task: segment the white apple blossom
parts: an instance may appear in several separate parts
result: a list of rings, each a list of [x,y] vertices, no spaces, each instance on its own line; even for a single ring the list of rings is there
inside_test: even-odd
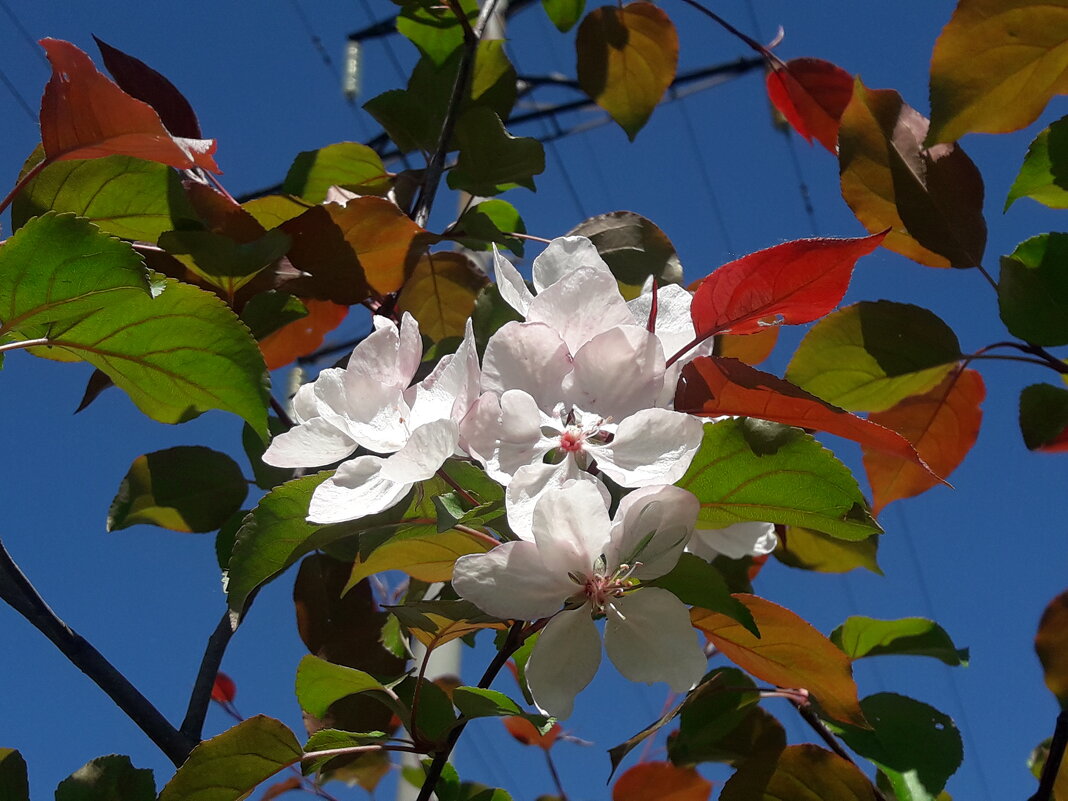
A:
[[[708,561],[720,555],[733,559],[740,559],[747,556],[762,556],[773,552],[778,543],[773,524],[764,522],[742,522],[720,529],[697,528],[687,547],[688,551]]]
[[[535,508],[532,527],[533,541],[508,541],[487,553],[461,557],[455,564],[452,582],[457,593],[491,615],[504,619],[533,620],[552,616],[539,636],[526,667],[527,682],[537,706],[545,713],[563,719],[571,714],[574,697],[593,679],[601,660],[601,640],[594,619],[605,616],[604,645],[610,659],[627,679],[649,683],[665,680],[676,693],[690,690],[706,670],[706,660],[685,606],[671,592],[639,583],[664,575],[673,568],[691,536],[699,507],[697,499],[687,491],[671,486],[646,487],[623,498],[614,519],[609,518],[605,498],[592,481],[582,480],[544,491]]]
[[[383,511],[399,501],[415,483],[432,477],[445,460],[457,452],[460,422],[478,394],[479,369],[470,320],[463,340],[456,353],[443,358],[428,377],[410,386],[423,353],[417,322],[406,312],[399,326],[386,318],[374,316],[375,331],[356,347],[345,368],[324,369],[314,383],[301,386],[294,399],[295,428],[274,438],[262,460],[277,467],[314,467],[332,463],[351,455],[359,447],[390,456],[364,455],[342,463],[332,477],[318,487],[311,500],[308,519],[319,524],[343,522]]]

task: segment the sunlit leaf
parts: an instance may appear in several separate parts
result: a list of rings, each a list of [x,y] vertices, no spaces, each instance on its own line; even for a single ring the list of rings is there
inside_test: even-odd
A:
[[[1063,708],[1068,708],[1068,591],[1053,599],[1046,608],[1040,620],[1035,640],[1035,649],[1042,664],[1046,685],[1057,698]]]
[[[706,801],[711,797],[712,783],[702,777],[695,769],[678,767],[668,762],[643,762],[630,768],[619,777],[612,789],[612,801]]]
[[[1046,233],[1029,239],[1019,244],[1011,255],[1002,257],[998,296],[1001,319],[1012,334],[1030,343],[1046,346],[1058,346],[1068,344],[1068,271],[1064,268],[1068,259],[1068,233]]]
[[[306,775],[317,771],[334,759],[336,755],[328,756],[315,759],[313,754],[317,751],[326,751],[339,748],[346,748],[385,743],[389,739],[387,734],[381,731],[363,732],[352,732],[333,729],[320,729],[312,734],[304,746],[305,756],[302,765],[302,770]],[[340,778],[335,774],[330,778]]]
[[[853,92],[853,77],[843,69],[827,61],[813,58],[791,59],[783,65],[773,65],[766,78],[767,92],[772,103],[798,133],[810,142],[815,139],[833,154],[837,153],[839,124],[842,113],[848,104]]]
[[[745,415],[832,434],[852,440],[868,448],[892,454],[917,466],[922,472],[930,473],[907,439],[889,428],[855,416],[774,375],[757,370],[736,360],[716,357],[699,357],[685,366],[675,398],[675,409],[700,416]]]
[[[723,528],[743,520],[773,522],[810,527],[844,539],[864,539],[880,530],[868,512],[863,495],[848,469],[811,437],[796,429],[744,418],[705,424],[703,442],[689,469],[677,484],[695,494],[701,503],[699,521],[709,528]]]
[[[1031,450],[1051,452],[1062,452],[1068,449],[1068,390],[1048,384],[1035,384],[1027,387],[1021,392],[1019,419],[1025,445]]]
[[[91,160],[74,160],[52,163],[34,178],[16,197],[12,206],[12,229],[17,230],[31,218],[49,211],[71,212],[88,219],[105,232],[122,238],[154,242],[165,231],[199,225],[196,214],[183,192],[178,174],[166,165],[125,156],[110,156]],[[43,157],[39,148],[31,158],[35,163]]]
[[[481,290],[490,283],[484,271],[467,256],[460,252],[440,251],[422,256],[397,299],[397,313],[408,311],[419,322],[420,332],[436,341],[450,337],[463,336],[466,323],[474,309],[476,299]]]
[[[567,236],[584,236],[591,240],[619,283],[622,294],[629,299],[637,296],[650,277],[656,277],[660,284],[682,282],[683,271],[674,246],[665,233],[649,219],[630,211],[615,211],[587,219],[567,232]]]
[[[305,151],[298,154],[287,174],[282,186],[282,191],[312,204],[322,203],[330,186],[341,186],[362,195],[386,195],[392,186],[392,176],[386,169],[378,153],[368,146],[353,142],[342,142],[311,151]]]
[[[526,234],[526,227],[518,211],[508,202],[498,198],[492,198],[473,205],[465,211],[447,233],[450,238],[459,242],[465,247],[472,250],[489,250],[492,242],[505,246],[518,256],[522,257],[524,250],[523,239],[510,235],[514,233]]]
[[[937,41],[932,55],[930,88],[932,115],[931,142],[950,142],[969,132],[1002,133],[1025,127],[1036,119],[1052,96],[1068,92],[1068,51],[1063,46],[1068,37],[1068,7],[1059,2],[1042,2],[1038,0],[961,0]]]
[[[860,616],[853,616],[848,618],[830,634],[830,640],[852,659],[881,655],[909,655],[933,657],[950,666],[967,666],[969,657],[968,648],[959,649],[941,626],[930,620],[915,617],[892,620],[881,620]]]
[[[20,753],[16,749],[0,748],[0,796],[11,801],[30,801],[26,763]]]
[[[1008,194],[1005,204],[1006,211],[1018,198],[1029,197],[1051,208],[1068,208],[1068,117],[1062,117],[1038,134],[1029,147],[1020,170]]]
[[[61,40],[43,39],[40,43],[53,67],[53,74],[45,88],[40,115],[42,142],[46,156],[51,161],[94,158],[111,155],[126,155],[186,169],[198,166],[213,172],[220,172],[211,155],[217,146],[214,140],[172,137],[150,105],[132,97],[97,70],[88,56],[73,44]]]
[[[879,575],[883,574],[877,563],[877,550],[880,537],[873,535],[862,540],[852,541],[831,537],[821,532],[797,526],[789,526],[779,533],[779,544],[773,553],[776,559],[791,567],[823,573],[845,573],[857,568],[864,568]]]
[[[202,742],[194,748],[189,757],[160,793],[159,801],[187,801],[192,798],[202,798],[214,801],[239,801],[252,791],[258,784],[284,768],[299,761],[303,752],[292,732],[280,721],[258,714],[246,720],[217,736]]]
[[[133,767],[129,756],[108,755],[92,760],[59,783],[55,791],[55,801],[156,801],[156,789],[152,771]]]
[[[869,421],[900,433],[911,443],[929,470],[912,460],[884,451],[876,451],[863,442],[863,463],[873,492],[873,509],[877,515],[891,501],[917,495],[940,483],[938,476],[948,477],[963,460],[976,441],[982,419],[981,404],[986,394],[982,376],[974,369],[956,370],[928,393],[907,398],[887,410],[870,415]]]
[[[739,769],[724,786],[719,801],[876,801],[875,788],[856,765],[814,744],[787,746],[776,759],[744,761]]]
[[[728,586],[720,573],[712,564],[692,554],[683,553],[672,570],[656,579],[645,583],[649,586],[661,587],[671,592],[685,604],[719,612],[729,616],[741,623],[754,634],[759,635],[752,617],[747,608],[731,596]]]
[[[484,613],[469,602],[460,600],[424,601],[389,607],[389,611],[397,617],[416,639],[429,648],[434,648],[456,639],[486,628],[503,629],[507,628],[506,624],[498,619]]]
[[[541,5],[549,18],[560,32],[565,33],[575,25],[581,17],[585,6],[585,0],[542,0]]]
[[[843,113],[838,137],[842,196],[866,229],[872,232],[890,229],[882,245],[926,266],[968,268],[981,265],[986,242],[986,225],[982,215],[984,188],[980,172],[957,144],[934,145],[926,150],[923,144],[929,122],[917,111],[904,103],[899,93],[893,90],[869,90],[858,79],[849,105]]]
[[[289,364],[301,357],[311,354],[321,347],[327,334],[337,328],[344,320],[348,314],[349,308],[329,301],[309,299],[302,303],[308,312],[259,340],[259,345],[268,369],[273,370]],[[250,303],[244,309],[249,309]]]
[[[622,7],[604,6],[589,13],[579,27],[576,39],[578,81],[583,90],[618,123],[632,140],[644,125],[675,77],[679,47],[675,28],[667,14],[652,3],[641,1]]]
[[[691,616],[694,625],[706,633],[715,646],[729,659],[754,676],[776,686],[808,690],[832,719],[864,727],[866,723],[858,702],[856,685],[853,679],[850,661],[843,652],[808,623],[791,611],[755,595],[735,594],[736,598],[749,608],[760,631],[759,639],[738,623],[724,615],[703,610],[694,610]]]
[[[396,25],[397,31],[407,38],[436,64],[441,64],[464,43],[464,28],[455,9],[460,8],[469,26],[474,26],[479,13],[478,4],[473,0],[463,0],[454,5],[446,4],[411,2],[404,5],[397,16]]]
[[[691,314],[698,337],[719,333],[747,334],[760,331],[767,325],[762,318],[777,317],[785,324],[807,323],[825,315],[840,303],[848,286],[856,261],[874,250],[884,238],[882,233],[858,239],[808,239],[789,242],[750,254],[716,269],[697,287],[691,307]]]
[[[682,708],[680,715],[680,729],[668,740],[668,754],[673,763],[680,765],[694,764],[712,760],[719,756],[718,743],[744,721],[759,702],[759,694],[755,684],[749,676],[737,668],[721,667],[712,671],[706,678],[715,680],[716,685]]]
[[[288,195],[267,195],[262,197],[254,198],[241,205],[265,230],[275,228],[305,212],[312,205]]]
[[[148,524],[185,532],[204,532],[216,530],[241,506],[248,492],[248,485],[239,466],[226,454],[199,446],[178,446],[140,456],[134,460],[122,482],[108,512],[107,529],[112,532],[138,524]]]
[[[490,537],[476,537],[467,533],[454,530],[420,536],[407,536],[388,541],[374,550],[365,560],[361,559],[354,564],[348,587],[372,574],[387,570],[401,570],[414,578],[429,582],[451,580],[454,562],[462,555],[484,553],[496,544]]]
[[[243,324],[218,298],[195,287],[155,276],[151,285],[138,255],[127,245],[100,233],[93,225],[72,215],[47,214],[28,223],[0,248],[0,339],[45,340],[46,346],[33,348],[34,354],[62,361],[85,360],[108,375],[149,417],[168,424],[187,421],[212,408],[233,412],[248,421],[262,435],[266,434],[267,377],[259,351]]]
[[[908,697],[892,693],[880,693],[864,698],[860,704],[872,729],[830,725],[854,752],[870,760],[885,774],[898,801],[934,801],[963,760],[962,738],[952,719],[931,706]]]
[[[537,139],[511,136],[505,129],[499,117],[489,108],[476,106],[463,113],[456,122],[455,136],[460,152],[456,165],[448,173],[449,188],[460,189],[476,196],[492,196],[518,185],[535,191],[533,176],[543,173],[545,166],[544,148]]]
[[[385,688],[382,683],[369,674],[363,671],[331,663],[312,655],[307,655],[301,660],[296,677],[296,691],[297,699],[303,709],[317,717],[323,717],[332,703],[349,695],[373,691],[384,692]]]

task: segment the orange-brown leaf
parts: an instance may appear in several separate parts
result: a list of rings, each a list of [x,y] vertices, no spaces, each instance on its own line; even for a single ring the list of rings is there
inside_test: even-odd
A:
[[[693,768],[678,767],[668,762],[644,762],[632,767],[620,776],[613,788],[611,801],[707,801],[711,794],[712,783],[705,779]]]
[[[1046,685],[1057,698],[1063,708],[1068,708],[1068,590],[1054,599],[1043,613],[1035,640],[1035,648],[1043,668]]]
[[[736,360],[717,357],[698,357],[684,367],[674,401],[676,410],[700,416],[740,415],[764,419],[841,436],[857,442],[866,447],[893,454],[914,464],[922,471],[930,472],[909,441],[895,431],[851,414],[822,400],[785,380],[751,367]]]
[[[489,282],[488,276],[467,256],[458,252],[445,251],[426,254],[420,259],[398,297],[397,311],[411,313],[419,323],[421,332],[435,341],[464,334],[466,321],[472,314],[478,294]]]
[[[268,787],[260,798],[260,801],[271,801],[287,792],[302,789],[301,777],[293,776],[284,780],[272,784]]]
[[[725,334],[717,336],[716,355],[736,359],[752,366],[759,364],[768,358],[776,345],[779,333],[781,327],[774,325],[769,326],[752,334],[741,335]],[[767,322],[771,323],[774,318],[767,318]]]
[[[556,722],[545,734],[541,734],[536,726],[527,719],[519,716],[502,718],[502,723],[513,738],[525,745],[537,746],[547,751],[550,750],[562,731],[561,726]]]
[[[838,130],[841,116],[853,93],[853,77],[843,69],[829,62],[814,58],[791,59],[783,66],[778,66],[767,74],[766,85],[769,98],[774,106],[787,120],[796,131],[810,142],[814,138],[833,154],[837,153]]]
[[[705,632],[716,647],[737,665],[756,677],[779,687],[806,690],[818,701],[825,712],[833,719],[864,727],[868,726],[860,707],[849,658],[811,625],[791,611],[757,596],[739,593],[732,595],[746,606],[752,614],[760,633],[759,639],[735,619],[722,614],[694,607],[691,613],[693,625]]]
[[[307,315],[286,325],[258,342],[268,370],[274,370],[289,364],[299,358],[313,352],[321,346],[327,333],[335,329],[344,319],[348,313],[348,307],[325,301],[311,299],[304,301],[308,311]]]
[[[177,139],[168,132],[151,106],[129,95],[96,69],[88,55],[69,42],[44,38],[40,43],[52,65],[53,73],[46,86],[42,100],[40,120],[43,147],[48,161],[96,158],[113,155],[125,155],[162,163],[181,169],[200,167],[215,172],[220,172],[211,155],[216,149],[215,140]]]
[[[909,441],[923,460],[938,476],[947,477],[956,469],[977,439],[982,417],[981,404],[985,396],[985,387],[980,374],[974,370],[954,371],[935,388],[923,394],[907,398],[885,411],[871,414],[869,420],[899,433]],[[863,453],[863,461],[873,493],[873,510],[876,515],[890,502],[920,494],[940,482],[930,473],[897,456],[884,452],[876,452],[866,447]]]

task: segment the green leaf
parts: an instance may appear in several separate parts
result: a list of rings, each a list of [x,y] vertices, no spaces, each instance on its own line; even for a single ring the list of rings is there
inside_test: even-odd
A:
[[[33,354],[61,361],[85,360],[107,374],[150,418],[167,423],[185,422],[208,410],[217,408],[240,415],[265,437],[268,378],[258,346],[238,319],[216,296],[192,286],[157,277],[150,284],[139,256],[127,245],[105,235],[89,222],[67,214],[48,213],[27,223],[0,250],[0,339],[49,340],[46,346],[32,348]]]
[[[1012,334],[1034,344],[1046,346],[1068,345],[1068,233],[1046,233],[1021,242],[1010,256],[1002,257],[998,294],[1001,319]]]
[[[252,428],[245,423],[242,430],[242,446],[248,459],[257,486],[265,490],[270,490],[287,481],[292,479],[294,471],[288,468],[279,468],[268,465],[261,460],[268,446]],[[276,436],[286,430],[287,426],[274,416],[269,416],[268,421],[268,426],[271,436]]]
[[[212,286],[219,288],[231,296],[250,282],[261,272],[286,254],[292,243],[291,238],[279,229],[266,232],[262,237],[246,243],[236,241],[228,236],[211,231],[167,231],[159,237],[159,245],[194,274]]]
[[[759,694],[755,684],[749,676],[737,668],[722,667],[711,671],[703,681],[714,681],[716,686],[685,706],[680,712],[680,728],[678,734],[668,741],[668,752],[670,760],[677,765],[692,764],[717,759],[722,753],[717,744],[747,718],[754,706],[759,703]]]
[[[288,766],[298,762],[304,753],[292,732],[280,721],[261,715],[257,715],[242,722],[212,739],[200,743],[160,793],[158,801],[238,801],[246,796],[261,782]]]
[[[777,719],[761,707],[751,705],[742,719],[727,732],[721,734],[714,742],[706,741],[702,742],[702,750],[695,752],[694,756],[699,756],[701,761],[731,764],[737,766],[753,760],[774,760],[786,745],[786,736],[784,728]]]
[[[951,718],[926,704],[894,693],[879,693],[861,700],[861,707],[872,728],[868,730],[827,722],[828,726],[841,737],[853,751],[871,761],[884,772],[898,801],[934,801],[963,760],[963,749],[961,736]]]
[[[476,106],[463,113],[456,122],[455,135],[460,151],[456,166],[448,174],[448,186],[453,189],[461,189],[475,195],[485,196],[494,195],[518,185],[535,191],[533,176],[542,173],[545,167],[544,148],[538,140],[526,137],[514,137],[507,133],[499,117],[490,109]]]
[[[55,792],[55,801],[156,801],[156,789],[152,770],[134,768],[128,756],[110,755],[92,760],[60,783]],[[8,798],[0,792],[0,797]]]
[[[493,198],[473,205],[464,212],[449,232],[449,236],[470,250],[488,250],[493,242],[508,248],[517,256],[522,257],[524,252],[523,239],[509,235],[515,233],[526,233],[526,227],[517,210],[508,202],[498,198]]]
[[[301,300],[288,293],[272,290],[254,295],[243,307],[240,315],[242,321],[249,329],[255,339],[260,340],[290,323],[308,316],[308,309]]]
[[[411,602],[400,605],[388,607],[388,611],[395,615],[404,627],[415,637],[426,646],[437,647],[449,641],[486,628],[507,628],[503,622],[483,612],[470,602],[462,600],[436,600]]]
[[[542,6],[549,18],[561,33],[566,33],[575,25],[582,16],[585,6],[585,0],[542,0]]]
[[[108,156],[99,159],[60,161],[50,164],[17,195],[12,206],[12,228],[17,231],[32,218],[50,211],[71,212],[88,219],[106,233],[126,239],[154,242],[164,231],[198,228],[201,224],[182,187],[178,173],[166,165],[125,156]],[[30,158],[36,163],[41,160],[41,154],[37,150]]]
[[[545,734],[553,725],[553,719],[543,715],[527,713],[514,701],[502,693],[492,690],[466,686],[454,688],[452,695],[452,702],[460,712],[463,720],[484,717],[504,717],[517,716],[525,718],[533,724],[541,734]]]
[[[795,568],[826,573],[845,573],[857,568],[865,568],[878,575],[884,575],[877,562],[878,536],[874,535],[863,540],[853,541],[838,539],[817,531],[790,525],[779,536],[779,545],[772,554],[782,563]]]
[[[683,270],[674,246],[665,233],[649,219],[630,211],[617,211],[589,218],[570,230],[567,235],[584,236],[591,240],[619,283],[621,291],[628,300],[638,296],[647,279],[655,276],[661,284],[682,282]]]
[[[116,531],[138,524],[154,525],[182,532],[205,532],[217,530],[240,508],[248,493],[248,485],[239,466],[226,454],[199,446],[179,446],[143,455],[135,459],[124,478],[108,512],[107,531]]]
[[[395,690],[403,705],[413,710],[415,717],[405,724],[409,732],[433,743],[444,743],[451,729],[457,725],[458,721],[453,705],[444,689],[435,682],[427,680],[419,681],[413,676],[409,676],[396,686]],[[415,699],[415,694],[418,689],[418,703]]]
[[[860,616],[854,616],[847,619],[831,633],[830,640],[852,659],[881,655],[910,655],[935,657],[949,666],[968,666],[968,649],[958,649],[943,628],[933,621],[922,618],[905,618],[894,620],[881,620]]]
[[[323,203],[329,187],[337,185],[361,194],[385,196],[392,186],[392,178],[376,151],[365,145],[352,142],[341,142],[311,151],[305,151],[298,154],[288,172],[282,186],[282,191],[312,204]]]
[[[806,334],[787,368],[786,379],[827,401],[850,411],[884,411],[910,396],[924,393],[939,384],[961,357],[959,343],[953,331],[932,312],[917,306],[887,301],[858,303],[824,317]]]
[[[692,554],[683,553],[676,565],[669,573],[645,583],[649,586],[659,587],[670,591],[684,603],[722,613],[738,621],[756,636],[760,636],[752,615],[746,607],[733,597],[723,577],[715,566]]]
[[[384,732],[379,731],[369,732],[352,732],[333,729],[321,729],[311,734],[304,747],[305,758],[302,762],[302,770],[305,775],[314,773],[337,756],[335,755],[327,756],[316,759],[312,758],[315,752],[343,748],[386,743],[390,737]]]
[[[331,663],[312,655],[307,655],[300,662],[296,676],[296,695],[301,708],[318,718],[322,718],[331,704],[350,695],[372,691],[384,692],[386,688],[380,681],[364,671]]]
[[[20,753],[16,749],[0,748],[0,797],[9,801],[30,801],[26,763]]]
[[[1005,211],[1020,197],[1029,197],[1051,208],[1068,208],[1068,115],[1055,122],[1038,134],[1029,147],[1021,168],[1008,194],[1005,204]]]
[[[870,514],[862,492],[847,468],[810,436],[798,429],[746,418],[736,418],[705,425],[703,442],[689,469],[677,485],[693,492],[701,502],[700,520],[709,528],[724,528],[741,520],[762,521],[808,527],[842,539],[863,540],[881,530]]]
[[[464,29],[450,4],[425,4],[414,2],[405,5],[397,16],[396,25],[397,31],[410,40],[421,52],[435,64],[442,65],[464,42]],[[475,24],[479,11],[477,2],[473,0],[462,0],[458,3],[471,27]]]
[[[1068,426],[1068,390],[1045,383],[1028,386],[1022,390],[1020,399],[1019,422],[1025,444],[1030,450],[1064,450],[1064,434]]]

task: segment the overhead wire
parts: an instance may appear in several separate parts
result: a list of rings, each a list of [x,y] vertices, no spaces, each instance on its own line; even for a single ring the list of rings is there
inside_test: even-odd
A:
[[[46,68],[50,70],[51,66],[38,43],[24,26],[18,16],[14,13],[5,0],[0,0],[0,6],[10,19],[22,38],[35,53],[42,62]]]
[[[2,68],[0,68],[0,80],[7,88],[18,104],[24,111],[32,123],[37,124],[38,119],[36,115],[26,99],[18,88],[9,78]]]

